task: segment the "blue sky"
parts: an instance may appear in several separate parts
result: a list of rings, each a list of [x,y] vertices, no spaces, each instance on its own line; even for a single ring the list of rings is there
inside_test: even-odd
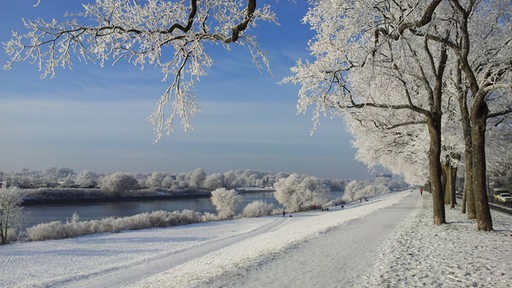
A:
[[[208,76],[202,79],[196,89],[201,111],[193,120],[194,130],[185,133],[178,124],[173,135],[164,137],[159,144],[153,144],[153,126],[146,119],[153,110],[167,84],[161,82],[162,76],[158,68],[146,67],[144,72],[130,64],[106,65],[103,69],[93,64],[85,65],[77,62],[73,70],[59,70],[53,79],[40,79],[36,66],[26,63],[18,63],[10,70],[0,70],[0,171],[18,171],[24,168],[39,169],[50,167],[70,167],[76,171],[89,170],[106,173],[118,171],[133,172],[186,172],[202,166],[207,173],[222,172],[234,169],[250,169],[273,172],[299,173],[326,178],[359,179],[371,177],[367,167],[353,159],[355,151],[351,146],[350,139],[340,119],[324,119],[314,135],[309,135],[312,127],[311,115],[296,114],[298,86],[277,84],[281,79],[289,75],[289,69],[297,59],[307,57],[306,44],[313,35],[308,26],[300,23],[307,9],[306,4],[289,1],[271,1],[282,25],[264,24],[256,31],[262,49],[268,52],[273,74],[258,71],[246,49],[234,49],[230,52],[216,51],[214,55],[215,65],[208,72]],[[80,1],[42,0],[38,8],[31,7],[37,0],[1,0],[0,5],[0,42],[8,42],[12,30],[23,32],[20,18],[31,19],[38,17],[46,19],[59,18],[67,11],[73,12],[80,11]],[[0,59],[2,67],[8,59],[2,48]]]

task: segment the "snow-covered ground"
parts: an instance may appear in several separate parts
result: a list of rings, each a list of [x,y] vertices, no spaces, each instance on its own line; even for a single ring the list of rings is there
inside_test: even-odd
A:
[[[458,211],[447,210],[448,225],[432,226],[431,201],[428,195],[421,196],[415,191],[390,194],[356,206],[297,214],[292,217],[276,216],[196,224],[177,227],[85,236],[74,239],[22,243],[0,246],[0,287],[292,287],[508,287],[512,281],[512,217],[493,211],[495,232],[477,232],[475,224],[467,221]]]
[[[475,221],[466,220],[466,215],[461,213],[459,205],[454,209],[446,208],[446,215],[447,225],[433,225],[432,199],[429,194],[424,194],[421,209],[416,216],[406,220],[397,232],[382,246],[377,266],[365,279],[361,287],[482,287],[505,288],[512,287],[512,216],[497,211],[491,210],[494,231],[490,232],[477,231]]]

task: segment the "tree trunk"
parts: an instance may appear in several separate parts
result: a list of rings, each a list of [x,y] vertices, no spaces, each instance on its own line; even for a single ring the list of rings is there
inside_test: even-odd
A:
[[[450,188],[451,184],[450,173],[450,165],[448,161],[447,161],[442,164],[442,182],[444,189],[444,204],[450,204],[451,198],[450,194],[451,192]]]
[[[467,191],[463,190],[463,196],[461,206],[461,211],[464,215],[466,212],[466,205],[467,197],[466,192]],[[463,189],[465,189],[464,187]]]
[[[466,198],[466,203],[467,219],[476,219],[476,210],[474,194],[473,181],[473,158],[472,147],[466,147],[465,156],[465,160],[466,166],[464,186],[464,191]],[[469,144],[472,146],[472,140]]]
[[[457,171],[457,167],[450,166],[449,172],[450,178],[449,176],[450,182],[449,188],[450,186],[450,194],[449,192],[450,198],[450,208],[453,209],[455,208],[456,202],[456,183]]]
[[[486,103],[483,101],[478,104],[474,103],[471,115],[472,124],[473,172],[473,192],[475,201],[477,224],[478,230],[489,231],[493,230],[492,219],[490,213],[488,199],[486,191],[486,173],[485,150],[485,141],[486,121],[488,113],[488,108]]]
[[[476,210],[474,201],[473,184],[473,162],[471,128],[470,116],[467,103],[467,95],[468,91],[462,89],[462,77],[461,70],[457,68],[456,85],[459,95],[458,100],[461,117],[461,121],[465,146],[464,150],[465,168],[465,172],[463,194],[462,213],[467,213],[467,219],[476,219]],[[460,67],[460,61],[458,61],[458,67]]]
[[[433,200],[433,210],[434,224],[438,225],[446,223],[444,201],[443,196],[443,189],[441,181],[441,172],[442,170],[440,161],[441,147],[441,126],[440,117],[427,118],[427,122],[430,138],[429,152],[430,184],[431,182],[430,188]]]
[[[443,170],[444,188],[444,203],[446,204],[450,204],[450,208],[454,209],[456,202],[456,198],[455,200],[456,194],[456,187],[455,185],[457,169],[456,167],[451,166],[449,161],[447,161],[442,165]]]

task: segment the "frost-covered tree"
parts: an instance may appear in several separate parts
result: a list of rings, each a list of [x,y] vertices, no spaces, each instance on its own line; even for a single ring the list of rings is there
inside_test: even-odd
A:
[[[214,190],[218,188],[224,187],[224,174],[220,173],[213,173],[209,175],[208,174],[204,182],[204,186],[205,188],[210,190]]]
[[[212,203],[216,208],[219,214],[219,218],[224,219],[228,219],[232,218],[235,214],[236,208],[240,201],[240,197],[235,190],[228,190],[224,188],[219,188],[211,192],[211,199]]]
[[[205,178],[206,180],[207,175],[203,168],[198,168],[196,169],[190,173],[190,187],[196,188],[200,188],[204,186]]]
[[[177,180],[178,188],[181,189],[186,189],[190,187],[190,183],[189,174],[187,173],[183,173],[183,172],[178,174],[176,180]]]
[[[304,210],[313,205],[318,205],[320,206],[324,204],[326,200],[326,194],[329,190],[320,179],[315,177],[302,175],[295,173],[285,178],[283,178],[273,185],[275,190],[274,196],[278,202],[291,212]]]
[[[257,186],[257,185],[259,181],[258,180],[262,178],[263,174],[254,170],[248,169],[244,170],[243,170],[239,176],[240,181],[240,185],[245,186]]]
[[[240,180],[238,176],[239,172],[239,170],[231,170],[224,173],[224,187],[228,189],[233,189],[239,186],[240,184]]]
[[[129,190],[136,189],[139,184],[137,180],[133,175],[127,173],[117,172],[110,175],[105,176],[102,180],[101,185],[101,189],[106,192],[114,196],[118,197],[122,196],[125,192]]]
[[[317,32],[315,39],[310,42],[311,53],[315,58],[315,62],[299,61],[292,71],[294,75],[286,80],[301,85],[298,107],[300,111],[306,111],[310,106],[314,106],[314,122],[317,126],[321,113],[331,113],[335,116],[343,115],[361,123],[361,129],[371,129],[372,126],[399,137],[404,133],[397,128],[408,126],[420,127],[428,131],[428,152],[429,173],[434,201],[434,223],[439,224],[445,223],[440,159],[441,149],[441,137],[442,95],[443,79],[448,58],[448,52],[444,45],[416,36],[416,32],[421,33],[429,28],[419,20],[431,10],[436,8],[439,3],[382,1],[378,3],[371,1],[320,1],[313,4],[305,19]],[[437,21],[442,22],[451,15],[434,15]],[[447,28],[439,27],[440,33],[446,32]],[[395,37],[393,33],[400,33],[400,37]],[[376,136],[373,141],[381,141]]]
[[[83,170],[80,174],[79,173],[76,180],[80,187],[87,188],[92,188],[97,186],[99,181],[99,175],[96,173],[87,170]]]
[[[27,31],[22,34],[14,32],[10,41],[4,45],[10,59],[4,68],[9,69],[14,63],[28,61],[38,66],[42,77],[53,77],[58,68],[72,68],[76,60],[101,65],[123,61],[132,63],[144,69],[148,64],[161,68],[163,79],[170,84],[163,93],[156,109],[150,117],[155,126],[155,140],[159,140],[164,132],[172,132],[175,118],[179,117],[185,130],[191,127],[190,118],[200,110],[193,92],[197,80],[206,75],[206,69],[213,65],[213,60],[208,51],[209,43],[220,44],[228,50],[232,42],[247,47],[257,65],[268,65],[268,61],[255,39],[249,32],[259,21],[275,21],[275,16],[267,4],[257,8],[257,0],[238,1],[156,0],[99,0],[92,3],[83,3],[83,12],[67,13],[63,21],[39,19],[24,21]]]
[[[441,127],[448,72],[460,69],[463,75],[459,87],[469,91],[468,105],[470,109],[473,167],[475,189],[473,194],[479,199],[478,228],[482,230],[492,230],[492,224],[488,208],[484,202],[485,192],[482,179],[485,173],[485,154],[482,148],[485,130],[483,114],[487,115],[487,101],[491,91],[510,88],[511,45],[510,14],[510,1],[451,1],[434,0],[430,1],[315,1],[305,19],[318,33],[309,46],[315,61],[300,61],[294,69],[294,76],[286,80],[301,84],[299,99],[299,109],[304,112],[310,105],[314,105],[314,122],[317,126],[321,113],[332,113],[336,116],[351,113],[353,108],[369,111],[355,121],[365,121],[388,130],[404,125],[424,123],[429,134],[429,175],[434,203],[434,224],[444,223],[443,187],[441,183]],[[377,115],[388,110],[402,110],[407,112],[393,114],[393,118],[372,119],[372,115]],[[418,113],[424,119],[417,119]]]
[[[399,175],[403,175],[406,182],[412,185],[424,185],[429,177],[428,144],[427,140],[429,136],[427,131],[421,127],[422,124],[397,127],[391,130],[380,129],[374,125],[364,125],[365,123],[352,117],[345,117],[345,121],[350,132],[353,136],[353,145],[357,148],[355,158],[367,165],[371,169],[382,166],[387,168],[394,174]],[[385,113],[382,117],[392,117],[390,113]]]
[[[376,196],[386,194],[390,192],[389,186],[385,185],[391,182],[385,182],[381,180],[377,180],[372,182],[368,181],[363,181],[353,180],[348,183],[345,189],[342,199],[346,201],[351,201],[363,199],[363,198]]]
[[[362,181],[352,180],[346,185],[342,199],[345,201],[351,201],[358,200],[358,193],[364,189],[364,188],[370,184],[370,182],[368,181]]]
[[[166,175],[162,181],[162,186],[166,188],[170,188],[174,186],[172,185],[175,185],[176,177],[173,175]]]
[[[471,127],[472,176],[473,180],[472,186],[475,202],[478,230],[492,230],[492,219],[490,214],[486,190],[486,178],[485,137],[488,117],[497,113],[510,113],[512,109],[512,32],[510,28],[512,24],[512,6],[509,0],[497,1],[458,1],[452,0],[453,8],[456,13],[456,21],[457,25],[456,36],[448,41],[440,41],[454,52],[463,75],[463,85],[460,89],[469,92],[468,104],[468,111]],[[504,110],[492,111],[490,103],[498,93],[506,97]],[[435,35],[427,35],[427,37],[435,38]]]
[[[163,180],[165,179],[166,175],[163,173],[157,172],[153,172],[148,178],[146,182],[146,185],[149,187],[154,187],[152,188],[161,187],[165,187],[163,184]]]
[[[22,217],[23,217],[21,204],[23,199],[23,195],[21,191],[16,187],[11,187],[7,188],[3,187],[4,188],[0,188],[0,238],[1,244],[7,243],[12,236],[12,232],[16,230],[16,228],[20,226],[22,222]]]

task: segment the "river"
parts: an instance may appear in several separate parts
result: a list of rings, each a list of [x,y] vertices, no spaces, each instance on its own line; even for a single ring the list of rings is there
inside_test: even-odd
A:
[[[54,221],[66,221],[71,218],[74,213],[77,213],[81,221],[99,219],[110,217],[124,217],[146,212],[150,212],[159,210],[172,211],[178,211],[188,209],[200,212],[204,212],[217,213],[209,198],[192,198],[190,199],[182,199],[129,202],[111,202],[82,204],[62,205],[41,205],[27,206],[23,208],[24,216],[22,230],[29,227],[42,223]],[[281,207],[274,197],[272,192],[253,192],[241,194],[241,201],[238,207],[237,213],[241,213],[244,207],[249,203],[256,200],[260,200],[274,204],[275,207]],[[337,191],[329,192],[328,199],[334,199],[340,197],[343,192]]]

